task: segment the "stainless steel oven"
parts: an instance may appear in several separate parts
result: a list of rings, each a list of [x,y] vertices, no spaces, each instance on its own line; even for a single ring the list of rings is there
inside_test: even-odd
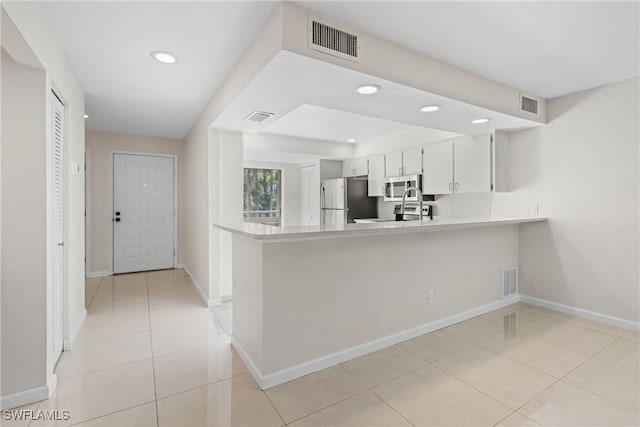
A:
[[[384,201],[398,202],[402,201],[402,197],[405,190],[411,187],[416,187],[422,191],[422,175],[417,174],[415,175],[410,175],[394,177],[389,177],[385,179],[385,184]],[[412,190],[407,195],[405,200],[408,202],[415,202],[419,201],[417,192]]]

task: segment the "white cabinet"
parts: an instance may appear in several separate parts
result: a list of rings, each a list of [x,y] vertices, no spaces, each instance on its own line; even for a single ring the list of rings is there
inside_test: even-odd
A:
[[[491,191],[491,144],[492,140],[491,135],[482,135],[482,136],[458,138],[454,140],[454,191],[457,193],[478,193]]]
[[[453,178],[454,174],[453,153],[453,141],[449,140],[429,144],[424,146],[423,159],[424,170],[423,173],[423,190],[424,194],[447,194],[453,192]]]
[[[422,148],[417,148],[413,149],[402,151],[402,168],[403,175],[408,175],[421,174],[423,169],[423,157]]]
[[[392,152],[394,153],[389,153],[385,155],[385,165],[386,177],[391,177],[398,176],[402,175],[402,152]]]
[[[368,162],[369,166],[368,175],[368,196],[372,197],[375,196],[384,196],[385,164],[385,155],[377,155],[369,157]]]
[[[386,155],[385,167],[387,177],[418,174],[422,173],[422,148],[416,148],[398,152],[393,152]]]
[[[472,137],[465,137],[429,144],[424,147],[423,161],[424,165],[423,178],[423,189],[425,194],[473,193],[490,192],[492,188],[491,153],[492,135],[487,135]]]
[[[342,162],[342,176],[345,177],[360,176],[364,176],[368,174],[368,159],[365,157],[361,157],[363,158],[349,159]]]

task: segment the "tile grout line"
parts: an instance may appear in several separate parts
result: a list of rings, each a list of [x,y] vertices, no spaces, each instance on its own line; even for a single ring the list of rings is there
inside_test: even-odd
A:
[[[154,352],[153,347],[153,335],[151,331],[151,317],[149,293],[148,277],[148,273],[145,271],[145,281],[147,297],[147,308],[149,323],[149,334],[151,355],[152,369],[153,382],[154,394],[155,400],[154,401],[156,413],[156,426],[159,427],[159,415],[158,404],[156,379],[155,368]]]
[[[73,424],[66,425],[68,426],[66,427],[70,427],[85,423],[109,416],[126,411],[144,406],[155,402],[153,401],[149,401],[147,402],[141,403],[130,407],[119,409],[115,411],[95,417],[84,420],[82,420]]]

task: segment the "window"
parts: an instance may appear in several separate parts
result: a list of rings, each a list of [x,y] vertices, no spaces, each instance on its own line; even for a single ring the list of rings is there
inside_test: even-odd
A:
[[[281,171],[277,169],[266,169],[244,168],[244,193],[243,214],[244,222],[252,222],[265,224],[279,226],[281,221]]]

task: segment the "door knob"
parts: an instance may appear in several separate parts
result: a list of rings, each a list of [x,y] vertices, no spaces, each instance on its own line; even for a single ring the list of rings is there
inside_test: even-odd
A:
[[[115,213],[116,216],[120,216],[120,212],[118,211],[116,212]]]
[[[115,218],[116,223],[117,222],[120,222],[121,220],[121,218],[117,217],[119,218]]]

